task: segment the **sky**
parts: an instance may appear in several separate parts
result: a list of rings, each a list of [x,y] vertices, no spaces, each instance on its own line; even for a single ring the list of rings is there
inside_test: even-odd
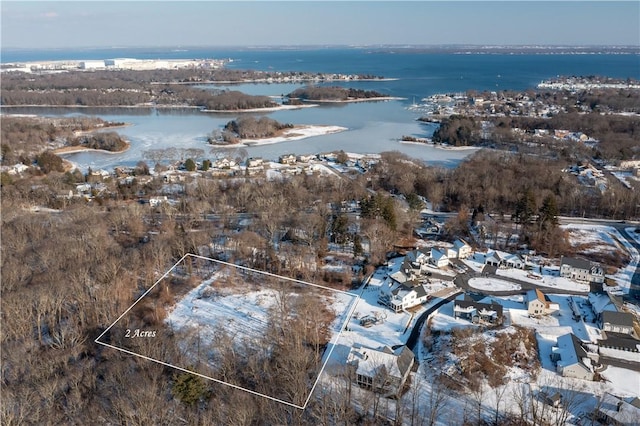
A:
[[[446,44],[507,45],[640,45],[640,1],[634,1],[312,1],[64,1],[13,1],[1,0],[0,5],[1,24],[0,41],[3,48],[146,47],[183,46],[265,46],[300,45],[438,45]]]

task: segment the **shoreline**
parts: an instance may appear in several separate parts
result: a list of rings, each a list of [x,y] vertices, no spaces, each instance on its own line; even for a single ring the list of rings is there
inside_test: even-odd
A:
[[[251,147],[274,144],[278,143],[305,139],[310,137],[319,136],[342,132],[348,130],[348,128],[334,125],[298,125],[293,128],[284,130],[280,135],[272,137],[260,139],[241,139],[237,145],[242,145]]]
[[[78,108],[82,109],[93,108],[110,108],[115,109],[119,108],[128,109],[167,109],[184,109],[199,110],[196,112],[209,113],[219,113],[230,114],[250,112],[271,112],[285,110],[293,110],[320,106],[315,104],[289,105],[279,105],[274,107],[226,110],[212,110],[204,109],[200,106],[180,105],[158,105],[140,104],[138,105],[120,105],[110,106],[100,105],[96,106],[86,105],[3,105],[0,109],[0,116],[4,115],[9,116],[22,116],[41,117],[37,114],[14,114],[2,112],[2,108],[50,108],[54,109],[59,108]]]
[[[432,143],[426,142],[418,142],[399,140],[400,143],[405,144],[417,145],[430,147],[443,150],[456,151],[462,151],[478,149],[482,149],[482,147],[468,146],[451,146]]]
[[[326,103],[345,103],[368,102],[388,101],[397,100],[405,100],[408,98],[398,97],[393,97],[385,97],[363,98],[358,98],[342,100],[328,100],[306,99],[302,100],[303,102]]]
[[[221,113],[230,114],[239,113],[262,112],[270,112],[286,110],[293,110],[314,107],[319,106],[315,104],[306,104],[304,105],[281,105],[273,107],[259,108],[242,109],[234,110],[215,110],[201,109],[200,112],[205,113]]]
[[[378,81],[382,82],[389,81],[396,81],[401,79],[395,78],[389,77],[391,78],[357,79],[325,79],[317,80],[313,78],[282,81],[269,81],[265,79],[228,80],[214,81],[182,82],[149,82],[153,85],[164,85],[168,84],[179,85],[190,85],[209,84],[216,85],[265,84],[283,84],[317,82],[323,83],[328,82],[374,82]]]
[[[79,153],[84,152],[94,152],[110,154],[114,155],[123,153],[129,150],[132,144],[127,140],[125,140],[126,146],[124,149],[117,151],[111,151],[100,149],[81,147],[83,146],[67,146],[55,149],[52,152],[57,155],[62,155]]]

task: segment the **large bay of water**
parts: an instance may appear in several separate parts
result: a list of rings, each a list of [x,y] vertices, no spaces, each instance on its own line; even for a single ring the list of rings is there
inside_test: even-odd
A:
[[[118,57],[153,58],[231,58],[228,68],[285,71],[328,72],[348,74],[372,74],[396,79],[388,81],[352,82],[349,86],[373,90],[406,99],[396,101],[327,105],[314,108],[273,112],[267,115],[279,121],[297,124],[316,124],[337,125],[349,128],[345,132],[264,146],[247,148],[249,155],[274,159],[285,153],[315,153],[342,149],[349,152],[370,153],[397,150],[431,164],[454,166],[473,151],[454,151],[398,142],[401,135],[430,136],[435,127],[415,122],[420,113],[406,109],[414,101],[433,94],[474,90],[522,90],[533,87],[542,80],[559,75],[603,75],[621,78],[640,78],[640,55],[540,55],[432,54],[383,52],[362,49],[274,50],[228,50],[204,49],[175,51],[170,49],[102,49],[74,51],[51,50],[2,52],[2,62],[75,59],[102,59]],[[211,131],[222,126],[238,115],[201,113],[195,110],[109,109],[69,109],[29,108],[8,110],[4,112],[50,115],[94,115],[109,120],[128,122],[131,126],[117,130],[131,141],[131,149],[122,154],[84,153],[70,154],[66,157],[81,168],[111,168],[117,165],[133,165],[142,158],[145,149],[174,147],[210,149],[205,140]],[[300,85],[294,84],[243,84],[220,86],[251,94],[278,95],[289,93]]]

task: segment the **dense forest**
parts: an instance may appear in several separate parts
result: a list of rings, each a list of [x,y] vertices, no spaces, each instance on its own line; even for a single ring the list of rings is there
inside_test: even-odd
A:
[[[115,132],[87,133],[96,130],[100,130],[124,125],[120,122],[109,122],[99,118],[91,117],[48,118],[38,117],[3,117],[0,126],[0,144],[2,155],[1,165],[12,165],[16,163],[31,164],[35,161],[37,155],[48,149],[53,149],[68,146],[84,145],[88,148],[92,148],[118,151],[126,148],[126,142]]]
[[[326,87],[322,86],[307,86],[295,90],[286,96],[290,98],[295,99],[326,101],[343,101],[361,99],[381,98],[386,96],[385,95],[375,91],[341,87],[337,86]]]
[[[640,118],[620,115],[603,115],[595,112],[588,114],[574,112],[559,114],[549,118],[540,118],[513,116],[509,117],[479,117],[455,115],[442,119],[440,127],[433,133],[433,141],[437,143],[445,143],[456,146],[488,146],[527,151],[531,146],[531,142],[535,143],[538,153],[546,144],[545,152],[556,152],[583,151],[582,158],[601,158],[613,161],[619,160],[640,158]],[[562,142],[548,136],[543,138],[533,137],[535,129],[551,131],[558,130],[565,130],[584,133],[598,141],[596,146],[589,148],[581,144]],[[527,134],[513,132],[514,128],[520,129]]]
[[[4,106],[32,105],[73,106],[149,106],[153,105],[170,106],[186,106],[217,110],[237,110],[242,109],[272,107],[278,105],[266,96],[254,96],[235,91],[208,90],[190,85],[155,84],[149,80],[151,72],[123,71],[105,71],[92,73],[65,73],[40,75],[35,79],[13,74],[3,77],[3,87],[0,96],[0,103]]]
[[[381,396],[352,391],[350,376],[338,377],[339,386],[316,395],[305,412],[260,398],[99,345],[92,341],[186,252],[196,252],[222,237],[236,242],[228,261],[339,288],[350,288],[353,276],[350,270],[338,274],[306,267],[309,258],[322,262],[330,242],[359,241],[361,236],[371,243],[365,273],[385,260],[392,240],[411,235],[418,216],[419,203],[408,210],[390,192],[403,195],[409,203],[417,195],[424,196],[437,207],[462,213],[446,225],[449,235],[464,235],[471,223],[471,211],[513,214],[531,245],[544,252],[564,253],[563,238],[553,223],[531,222],[533,215],[552,217],[556,213],[622,218],[631,216],[640,201],[636,193],[620,186],[603,194],[581,186],[573,176],[560,172],[568,163],[504,152],[481,151],[454,169],[428,167],[399,153],[385,153],[370,173],[345,180],[303,175],[284,180],[241,179],[195,180],[181,184],[179,204],[155,209],[136,203],[139,193],[156,194],[162,187],[161,177],[144,184],[112,182],[113,192],[88,203],[82,198],[60,196],[86,180],[84,175],[51,168],[44,177],[25,176],[2,182],[2,307],[3,399],[0,415],[1,424],[48,424],[114,422],[125,424],[319,424],[323,423],[376,424],[374,416]],[[301,375],[283,384],[283,377],[318,356],[304,323],[285,328],[290,345],[277,346],[278,360],[270,359],[265,351],[254,360],[270,364],[279,375],[269,376],[255,363],[239,363],[230,346],[218,354],[214,376],[237,382],[257,382],[263,389],[298,397],[308,388]],[[175,296],[171,287],[151,305],[140,307],[139,325],[164,330],[162,316]],[[179,349],[179,335],[137,343],[149,354],[161,359],[179,359],[184,356]],[[359,234],[352,233],[351,218],[335,207],[346,200],[359,200],[362,210]],[[429,417],[429,407],[406,398],[397,412]],[[283,333],[276,316],[257,349],[274,343],[272,331]],[[241,228],[235,213],[252,216],[251,225]],[[285,235],[296,235],[297,243],[279,241],[277,252],[273,242]],[[216,213],[218,219],[205,220],[202,213]],[[106,339],[114,343],[123,337],[111,333]],[[443,390],[442,398],[461,390]]]

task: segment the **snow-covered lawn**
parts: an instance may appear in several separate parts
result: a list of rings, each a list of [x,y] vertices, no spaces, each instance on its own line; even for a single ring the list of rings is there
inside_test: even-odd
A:
[[[496,272],[497,275],[507,277],[534,284],[541,287],[548,287],[552,289],[557,289],[570,290],[587,293],[589,290],[589,285],[585,283],[580,283],[570,279],[553,275],[552,275],[555,271],[551,269],[542,269],[542,274],[539,273],[539,269],[536,271],[531,271],[509,268],[507,269],[498,269]]]
[[[212,286],[225,275],[226,271],[218,271],[210,278],[203,281],[177,302],[165,320],[172,329],[187,333],[196,332],[202,341],[214,341],[216,333],[223,330],[232,336],[235,344],[255,341],[263,337],[268,325],[270,311],[278,305],[282,297],[297,298],[301,294],[293,290],[282,291],[272,288],[241,288],[229,289],[223,286]],[[310,292],[320,305],[325,306],[335,313],[335,317],[330,328],[332,338],[338,334],[351,309],[358,297],[342,292],[317,289],[310,286],[304,292]]]
[[[618,251],[629,255],[630,261],[624,268],[620,268],[614,275],[608,275],[609,278],[613,279],[624,292],[628,293],[632,278],[640,259],[640,255],[636,249],[614,227],[589,224],[573,224],[562,227],[569,231],[571,244],[589,248],[584,253],[596,253],[598,252],[611,253]],[[640,234],[634,233],[635,227],[631,227],[625,229],[629,235],[637,241],[640,241]]]
[[[521,290],[521,286],[518,284],[494,278],[471,278],[468,283],[470,287],[481,290],[494,291],[517,291]]]

